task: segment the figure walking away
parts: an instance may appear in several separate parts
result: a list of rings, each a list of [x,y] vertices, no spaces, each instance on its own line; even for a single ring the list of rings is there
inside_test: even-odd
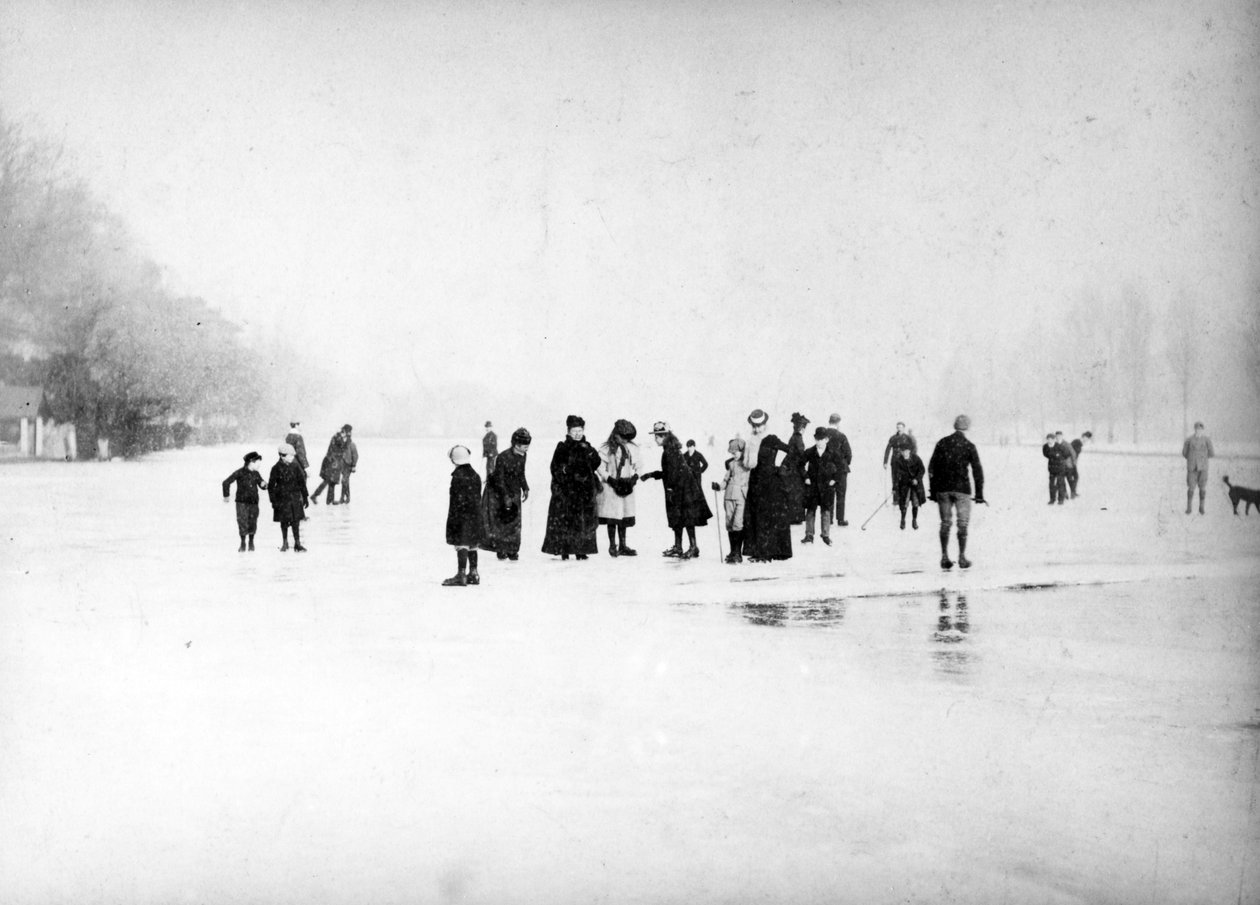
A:
[[[597,476],[608,486],[598,496],[598,521],[607,528],[609,556],[635,556],[638,552],[628,546],[626,540],[627,529],[635,525],[637,505],[635,491],[642,465],[639,447],[633,442],[637,434],[635,426],[627,419],[617,419],[607,440],[598,450],[601,462]]]
[[[280,524],[282,535],[282,552],[289,550],[288,534],[292,529],[295,552],[305,552],[306,548],[300,542],[300,523],[305,517],[305,511],[308,501],[305,471],[297,461],[294,448],[286,442],[278,447],[279,458],[270,471],[267,488],[273,511],[273,521]]]
[[[229,491],[231,484],[236,483],[236,515],[240,544],[237,552],[254,551],[254,540],[259,512],[259,488],[266,489],[267,486],[259,472],[262,456],[254,450],[244,455],[244,464],[221,483],[224,503],[229,502]]]
[[[1079,477],[1078,464],[1080,456],[1086,444],[1092,440],[1092,432],[1087,430],[1078,438],[1071,441],[1070,445],[1073,451],[1072,464],[1067,476],[1071,500],[1078,497],[1077,489]]]
[[[486,431],[482,443],[487,477],[492,474],[496,466],[498,455],[498,445],[497,436],[493,429],[492,422],[488,421],[484,424]]]
[[[1191,514],[1194,491],[1197,486],[1199,494],[1199,514],[1205,514],[1205,496],[1208,478],[1209,460],[1215,456],[1212,442],[1204,432],[1205,428],[1203,421],[1194,423],[1193,434],[1184,441],[1182,454],[1186,461],[1187,475],[1187,494],[1186,515]]]
[[[841,528],[848,525],[845,515],[845,508],[847,492],[847,477],[851,469],[852,452],[847,436],[838,428],[842,417],[837,413],[832,413],[829,418],[828,433],[829,437],[828,452],[837,462],[834,511],[835,524]]]
[[[953,519],[957,517],[958,564],[966,570],[972,563],[966,556],[969,520],[972,504],[985,504],[983,493],[983,472],[976,447],[964,434],[970,427],[970,419],[965,415],[959,415],[954,422],[954,432],[938,441],[928,463],[929,492],[932,499],[938,504],[940,515],[941,568],[948,570],[954,565],[948,554],[949,541]],[[973,501],[971,479],[975,480],[975,493]]]
[[[643,480],[654,478],[663,480],[667,521],[674,534],[674,545],[662,552],[664,556],[686,559],[698,558],[700,552],[696,541],[695,528],[706,524],[712,513],[705,499],[705,494],[698,477],[686,463],[681,444],[665,422],[659,421],[654,424],[653,435],[657,443],[662,449],[661,469],[641,475]],[[681,547],[682,534],[685,529],[689,545],[685,552]]]
[[[320,474],[321,482],[311,494],[310,498],[312,505],[318,505],[320,494],[327,488],[326,505],[336,505],[335,494],[336,485],[341,481],[343,453],[346,440],[343,428],[332,435],[325,455],[321,463]]]
[[[584,418],[571,414],[566,420],[567,436],[556,447],[550,466],[552,480],[546,532],[541,552],[560,556],[563,561],[574,555],[577,560],[586,560],[590,554],[598,553],[596,535],[598,522],[596,496],[602,488],[597,473],[600,466],[600,455],[584,437]]]
[[[466,446],[457,445],[449,451],[448,456],[455,467],[451,474],[448,513],[446,525],[446,543],[455,547],[458,566],[457,574],[442,581],[442,586],[455,586],[478,585],[480,581],[477,548],[481,540],[482,531],[481,518],[481,479],[471,464],[471,452]]]
[[[532,438],[528,430],[521,426],[511,435],[511,447],[498,457],[494,472],[486,479],[484,498],[484,534],[481,544],[482,549],[495,552],[499,560],[518,561],[521,542],[522,520],[522,505],[529,497],[529,488],[525,472],[526,458]]]
[[[786,457],[790,450],[788,445],[775,435],[765,433],[769,415],[757,408],[748,417],[751,433],[743,452],[743,463],[750,470],[744,524],[744,550],[753,562],[764,562],[791,558],[792,551],[787,489],[778,456]]]
[[[912,509],[912,528],[918,530],[917,515],[920,507],[926,499],[923,483],[925,467],[916,450],[907,444],[899,448],[893,460],[892,469],[893,492],[895,501],[900,510],[900,528],[904,531],[906,524],[906,512],[908,504]]]
[[[745,441],[737,437],[729,441],[728,450],[731,457],[725,461],[726,474],[722,483],[713,482],[711,486],[714,491],[723,491],[723,503],[730,550],[724,561],[730,564],[743,563],[742,551],[744,536],[744,521],[749,475],[749,470],[743,461],[742,454],[745,448]]]
[[[357,447],[352,436],[352,425],[346,423],[341,429],[344,439],[340,472],[341,482],[341,504],[347,506],[350,502],[350,477],[356,470],[359,457]]]
[[[831,546],[829,533],[832,520],[832,508],[834,504],[837,463],[827,452],[830,438],[826,428],[820,426],[815,430],[814,445],[804,454],[805,494],[806,515],[805,519],[806,533],[801,543],[813,543],[815,516],[821,509],[821,537],[824,544]]]

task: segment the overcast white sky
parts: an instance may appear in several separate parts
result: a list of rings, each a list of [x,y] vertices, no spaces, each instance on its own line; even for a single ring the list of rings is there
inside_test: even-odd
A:
[[[740,2],[312,3],[6,1],[0,8],[0,101],[7,114],[65,142],[75,165],[128,222],[177,290],[203,295],[232,317],[261,327],[300,324],[298,337],[359,380],[440,382],[459,376],[532,390],[564,413],[621,399],[638,410],[689,413],[702,406],[843,409],[914,411],[955,344],[999,342],[1035,312],[1051,318],[1091,286],[1105,302],[1133,281],[1160,305],[1181,288],[1197,293],[1226,319],[1243,310],[1260,241],[1257,123],[1260,99],[1256,4],[1244,2],[832,3]]]

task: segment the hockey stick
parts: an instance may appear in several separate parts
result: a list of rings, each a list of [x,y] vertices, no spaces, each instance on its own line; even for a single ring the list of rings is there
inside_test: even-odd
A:
[[[884,498],[876,509],[861,526],[860,530],[865,531],[867,525],[887,503],[890,497],[886,496]]]

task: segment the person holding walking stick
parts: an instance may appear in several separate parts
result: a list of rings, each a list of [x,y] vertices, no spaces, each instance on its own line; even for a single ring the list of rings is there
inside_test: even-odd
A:
[[[724,561],[729,564],[743,563],[744,518],[750,471],[742,458],[746,443],[737,436],[728,443],[728,451],[731,457],[725,463],[726,474],[722,483],[712,482],[712,489],[716,492],[723,489],[723,506],[730,551]]]

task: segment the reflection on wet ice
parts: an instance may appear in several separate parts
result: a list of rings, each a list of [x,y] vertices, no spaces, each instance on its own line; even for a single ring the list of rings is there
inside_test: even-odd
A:
[[[765,603],[736,603],[731,607],[751,624],[779,627],[792,623],[803,623],[816,626],[836,626],[842,622],[845,614],[845,601],[836,599]]]
[[[939,612],[936,629],[931,636],[935,646],[932,651],[932,657],[938,670],[952,676],[963,676],[968,673],[974,658],[968,635],[971,627],[967,600],[964,594],[941,590],[939,598]]]

